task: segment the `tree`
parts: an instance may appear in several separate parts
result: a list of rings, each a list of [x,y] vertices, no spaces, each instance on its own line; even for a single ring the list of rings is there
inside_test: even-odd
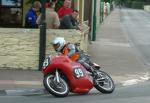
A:
[[[58,11],[60,7],[64,6],[63,5],[63,2],[66,0],[58,0],[55,6],[55,10]]]

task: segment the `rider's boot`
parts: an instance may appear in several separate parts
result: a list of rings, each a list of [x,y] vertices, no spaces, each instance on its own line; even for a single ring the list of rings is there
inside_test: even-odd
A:
[[[84,68],[92,74],[93,77],[94,74],[94,69],[91,67],[93,66],[91,66],[87,63],[81,60],[79,61],[78,61]]]

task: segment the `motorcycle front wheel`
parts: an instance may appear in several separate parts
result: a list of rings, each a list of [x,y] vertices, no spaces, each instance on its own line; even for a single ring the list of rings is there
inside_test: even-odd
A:
[[[97,70],[96,73],[97,71],[97,76],[98,77],[94,78],[94,87],[99,91],[102,93],[112,93],[114,91],[115,87],[114,82],[110,76],[105,72],[103,71]]]
[[[51,94],[56,97],[66,97],[69,93],[69,87],[66,81],[62,78],[61,77],[59,78],[60,82],[58,83],[55,78],[55,75],[51,74],[48,74],[48,75],[44,77],[43,83],[46,90]]]

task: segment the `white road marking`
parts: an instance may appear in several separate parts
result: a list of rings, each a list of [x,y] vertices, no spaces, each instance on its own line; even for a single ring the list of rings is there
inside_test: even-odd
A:
[[[137,84],[140,82],[144,82],[148,80],[150,80],[150,76],[149,73],[146,73],[143,77],[139,77],[139,79],[134,79],[123,81],[122,84],[124,86],[128,86],[132,85]]]

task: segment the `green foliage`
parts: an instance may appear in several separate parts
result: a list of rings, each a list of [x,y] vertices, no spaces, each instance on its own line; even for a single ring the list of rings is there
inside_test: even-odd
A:
[[[123,5],[130,8],[142,9],[144,4],[149,4],[150,0],[115,0],[116,4],[119,5]]]
[[[63,5],[63,2],[66,0],[58,0],[55,6],[55,10],[58,11],[60,7],[64,6]]]
[[[132,4],[133,0],[127,0],[125,4],[126,7],[132,7]]]
[[[104,2],[111,2],[111,0],[104,0]]]
[[[137,1],[138,0],[132,2],[132,8],[139,9],[143,9],[144,5],[144,2],[139,1],[141,0]]]

